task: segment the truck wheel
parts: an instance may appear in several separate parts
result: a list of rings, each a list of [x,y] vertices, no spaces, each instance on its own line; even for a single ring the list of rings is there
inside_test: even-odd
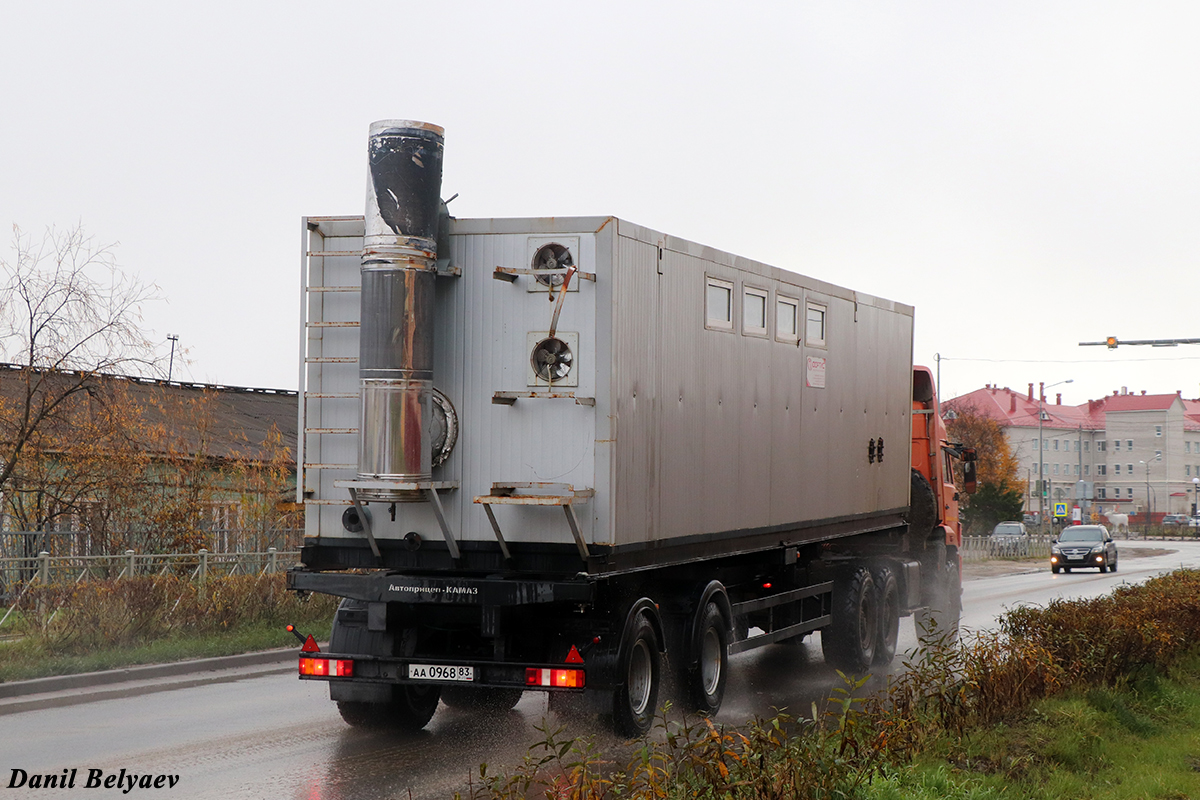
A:
[[[911,532],[916,534],[916,540],[923,540],[933,529],[937,521],[937,503],[932,487],[923,474],[916,469],[912,467],[910,482],[910,496],[909,527]]]
[[[876,646],[878,622],[877,597],[870,571],[863,566],[853,570],[849,575],[835,582],[832,603],[832,623],[822,630],[822,648],[826,662],[843,672],[860,673],[867,671],[873,660]]]
[[[621,735],[635,737],[643,735],[650,729],[655,713],[660,680],[660,649],[659,638],[653,625],[644,614],[639,614],[629,634],[628,645],[625,649],[618,673],[622,678],[622,682],[614,692],[613,700],[614,726]]]
[[[720,708],[726,683],[729,636],[728,626],[717,604],[709,602],[704,607],[698,628],[699,634],[694,655],[696,663],[688,672],[685,678],[689,704],[692,709],[706,715],[714,715]]]
[[[929,605],[913,614],[918,640],[926,640],[944,638],[949,642],[957,641],[961,611],[961,580],[956,561],[948,559],[943,563],[941,571],[933,576],[934,582]]]
[[[438,705],[440,690],[439,686],[416,686],[404,685],[393,687],[393,699],[389,702],[337,701],[337,707],[344,721],[355,727],[386,728],[410,732],[421,730],[431,720]]]
[[[513,709],[523,695],[523,690],[514,688],[475,688],[455,686],[442,688],[441,699],[449,708],[485,714],[500,714]]]
[[[879,619],[877,636],[873,663],[884,666],[890,665],[895,657],[897,646],[900,610],[898,582],[891,567],[881,567],[874,572],[873,579],[876,588]]]

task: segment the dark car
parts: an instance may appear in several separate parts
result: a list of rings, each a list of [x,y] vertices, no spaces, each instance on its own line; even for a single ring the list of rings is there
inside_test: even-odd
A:
[[[993,556],[1027,556],[1030,552],[1030,537],[1024,524],[1020,522],[1008,521],[997,524],[989,538],[988,544],[989,554]]]
[[[1073,525],[1064,529],[1058,539],[1052,544],[1050,559],[1052,573],[1058,573],[1061,569],[1069,572],[1074,568],[1088,568],[1097,567],[1102,574],[1106,571],[1117,572],[1118,556],[1115,543],[1105,527],[1101,525]]]

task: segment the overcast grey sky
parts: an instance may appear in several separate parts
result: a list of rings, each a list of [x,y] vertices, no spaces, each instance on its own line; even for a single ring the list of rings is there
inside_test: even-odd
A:
[[[100,241],[116,241],[122,267],[159,286],[164,300],[145,308],[146,323],[158,339],[177,333],[190,361],[176,377],[224,384],[296,388],[301,215],[363,213],[367,126],[384,117],[425,120],[446,128],[444,191],[457,217],[616,215],[653,228],[916,307],[916,358],[929,365],[940,352],[944,397],[992,383],[1014,387],[1073,378],[1063,400],[1075,404],[1119,388],[1200,396],[1200,347],[1079,348],[1083,340],[1200,337],[1200,5],[1194,2],[588,3],[53,2],[5,3],[0,126],[0,220],[33,232],[80,223]]]

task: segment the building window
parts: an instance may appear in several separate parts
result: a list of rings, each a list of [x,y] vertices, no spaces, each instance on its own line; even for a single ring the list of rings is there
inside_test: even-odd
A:
[[[1190,454],[1191,452],[1191,442],[1189,441],[1185,441],[1185,453]]]
[[[1042,443],[1042,447],[1043,451],[1047,451],[1049,448],[1049,440],[1043,440]]]
[[[1084,446],[1084,453],[1089,452],[1090,442],[1088,441],[1084,441],[1083,448]]]
[[[767,313],[768,291],[751,287],[744,287],[743,302],[743,334],[766,337],[767,333]]]
[[[1080,465],[1077,464],[1073,465],[1073,471],[1074,475],[1078,476],[1079,474],[1079,466]]]
[[[1121,473],[1121,465],[1119,464],[1115,464],[1114,467],[1114,474],[1116,475],[1120,475]]]
[[[732,302],[733,288],[733,283],[708,276],[706,280],[706,327],[710,329],[733,331],[733,306]]]
[[[1133,446],[1133,440],[1126,440],[1127,449],[1132,452]]]
[[[1106,452],[1106,440],[1099,440],[1097,443],[1097,448],[1098,452]]]
[[[1186,477],[1190,477],[1191,473],[1191,466],[1189,465],[1185,465],[1185,475]]]
[[[1084,475],[1089,477],[1090,473],[1090,465],[1088,465],[1084,464]]]
[[[1121,441],[1119,440],[1114,440],[1114,451],[1118,451],[1119,452],[1121,448]]]
[[[799,340],[799,300],[777,295],[777,315],[776,319],[777,325],[776,338],[780,341],[794,343]]]
[[[826,343],[826,306],[812,302],[806,302],[806,324],[805,343],[809,346],[824,347]]]
[[[1155,428],[1155,436],[1157,437],[1161,437],[1162,435],[1162,426],[1160,425],[1156,425]]]
[[[1080,444],[1079,440],[1075,440],[1074,442],[1074,446],[1073,448],[1075,452],[1079,452],[1080,450]]]
[[[1132,464],[1128,464],[1127,466],[1128,474],[1132,475],[1134,471],[1133,469],[1133,465]]]
[[[1101,500],[1106,499],[1106,489],[1103,487],[1099,487],[1097,490],[1097,498]]]
[[[1160,450],[1156,450],[1155,453],[1155,460],[1161,460],[1162,456],[1162,451]]]
[[[1055,439],[1054,441],[1053,439],[1053,449],[1058,452],[1059,446],[1059,440]]]
[[[1106,476],[1106,465],[1100,464],[1102,465],[1097,465],[1097,476]]]
[[[1058,476],[1059,472],[1059,466],[1056,462],[1053,466],[1053,474]]]

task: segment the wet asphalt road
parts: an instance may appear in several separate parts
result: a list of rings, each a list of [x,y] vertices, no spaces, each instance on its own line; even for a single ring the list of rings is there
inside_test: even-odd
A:
[[[528,692],[513,712],[483,720],[442,707],[427,730],[411,737],[353,730],[342,722],[323,685],[286,674],[5,716],[0,734],[0,799],[30,797],[283,798],[310,800],[381,800],[385,798],[447,798],[466,787],[482,761],[501,768],[519,763],[529,747],[545,737],[539,726],[564,723],[547,710],[545,696]],[[1093,570],[1052,576],[1047,570],[968,579],[964,593],[964,627],[980,629],[992,626],[1003,609],[1019,603],[1044,603],[1055,597],[1088,597],[1107,593],[1122,582],[1137,582],[1179,566],[1200,567],[1200,544],[1121,542],[1120,572],[1102,575]],[[821,660],[818,636],[802,645],[770,647],[733,657],[726,701],[717,721],[737,724],[755,715],[769,716],[776,707],[806,710],[813,701],[823,700],[838,680]],[[80,787],[88,769],[179,775],[175,789],[138,790],[123,796],[119,790],[6,789],[14,768],[45,774],[78,767]],[[568,732],[593,732],[601,749],[621,752],[621,742],[597,726],[568,720]],[[900,649],[915,645],[912,622],[902,619]],[[1174,550],[1168,554],[1134,558],[1135,550],[1148,547]]]

